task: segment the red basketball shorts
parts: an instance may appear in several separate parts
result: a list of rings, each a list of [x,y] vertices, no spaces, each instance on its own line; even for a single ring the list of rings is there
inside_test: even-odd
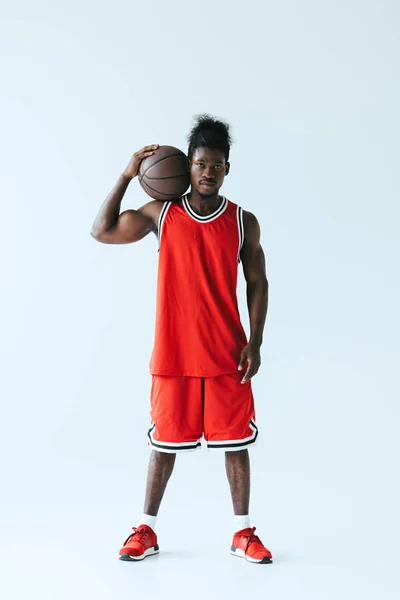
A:
[[[229,451],[245,449],[256,442],[258,431],[255,421],[254,399],[250,380],[244,384],[240,383],[244,375],[244,370],[211,378],[152,375],[151,396],[151,424],[148,434],[148,444],[156,451],[171,453],[200,449],[203,435],[208,448]]]

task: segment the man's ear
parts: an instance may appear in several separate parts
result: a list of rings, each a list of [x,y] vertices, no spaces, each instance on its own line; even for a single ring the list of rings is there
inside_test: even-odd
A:
[[[226,175],[228,175],[230,170],[230,164],[228,161],[225,166],[226,170]]]

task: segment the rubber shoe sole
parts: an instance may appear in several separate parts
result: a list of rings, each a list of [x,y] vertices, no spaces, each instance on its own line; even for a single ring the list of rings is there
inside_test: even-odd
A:
[[[120,560],[129,561],[140,561],[149,556],[155,555],[159,553],[159,546],[157,545],[155,546],[147,549],[142,555],[138,556],[132,556],[127,553],[124,553],[118,557]]]
[[[249,562],[259,564],[269,564],[273,562],[269,557],[263,557],[261,560],[252,558],[247,556],[244,551],[240,549],[235,547],[232,544],[230,552],[234,556],[246,559]]]

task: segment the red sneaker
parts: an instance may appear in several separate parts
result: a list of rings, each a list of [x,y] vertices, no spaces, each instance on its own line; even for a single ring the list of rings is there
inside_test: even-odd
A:
[[[239,531],[234,534],[233,540],[230,553],[236,556],[241,557],[253,563],[272,563],[272,554],[262,543],[260,539],[254,533],[256,527],[251,528],[247,528]]]
[[[129,535],[119,552],[119,558],[122,560],[142,560],[147,556],[159,553],[159,547],[157,543],[157,537],[153,529],[146,525],[144,524],[132,528],[134,533]]]

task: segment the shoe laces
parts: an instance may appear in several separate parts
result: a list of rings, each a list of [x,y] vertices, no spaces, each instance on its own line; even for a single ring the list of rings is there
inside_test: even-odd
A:
[[[126,545],[129,541],[133,540],[138,541],[142,544],[143,539],[147,537],[149,535],[148,531],[144,528],[132,527],[133,533],[128,536],[123,545]]]
[[[256,527],[252,527],[254,528],[250,528],[250,532],[245,534],[241,534],[241,538],[242,537],[247,540],[246,548],[246,552],[250,544],[256,542],[262,545],[263,545],[260,539],[257,535],[254,534]]]

